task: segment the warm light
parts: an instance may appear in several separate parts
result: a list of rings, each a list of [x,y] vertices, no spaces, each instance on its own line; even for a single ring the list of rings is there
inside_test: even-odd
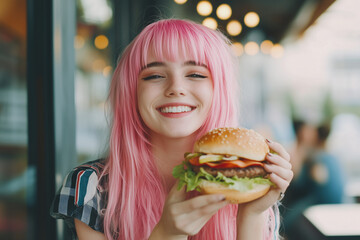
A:
[[[107,37],[104,35],[100,35],[96,37],[94,43],[96,47],[96,48],[100,49],[104,49],[107,48],[109,42]]]
[[[259,51],[259,47],[257,43],[255,42],[249,41],[251,42],[246,43],[244,49],[245,49],[245,53],[252,56],[257,54]]]
[[[236,56],[241,56],[243,54],[244,50],[243,46],[242,44],[238,42],[234,42],[232,45],[232,47],[231,47],[234,52]]]
[[[233,20],[228,23],[226,28],[228,33],[232,36],[236,36],[240,34],[242,30],[242,27],[239,21],[235,20]]]
[[[110,75],[112,71],[112,67],[110,66],[106,66],[103,70],[103,76],[105,76],[106,77]]]
[[[74,41],[74,47],[75,49],[79,49],[83,47],[85,43],[85,41],[83,37],[79,35],[76,35]]]
[[[200,1],[197,6],[197,12],[202,16],[206,16],[210,15],[213,9],[213,8],[210,2],[206,1]]]
[[[186,3],[188,1],[186,0],[174,0],[175,2],[176,3],[181,5],[182,4]]]
[[[226,20],[230,18],[232,14],[232,10],[230,6],[227,4],[222,4],[217,8],[216,13],[219,19]]]
[[[106,65],[105,61],[102,59],[98,59],[94,61],[93,60],[92,66],[92,70],[95,72],[102,72]]]
[[[281,58],[283,56],[284,52],[284,48],[279,44],[274,44],[274,45],[271,50],[271,56],[275,58]]]
[[[244,20],[245,25],[251,28],[255,27],[259,24],[260,18],[259,20],[259,16],[257,13],[253,12],[250,12],[245,15]]]
[[[215,30],[217,28],[218,24],[216,20],[214,18],[208,17],[209,18],[205,18],[202,23],[205,26],[211,29]]]
[[[271,48],[272,50],[273,45],[272,41],[268,40],[265,40],[261,43],[260,47],[261,51],[265,54],[270,54],[271,52]]]

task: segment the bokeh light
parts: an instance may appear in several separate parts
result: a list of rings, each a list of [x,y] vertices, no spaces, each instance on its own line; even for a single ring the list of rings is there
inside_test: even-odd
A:
[[[245,15],[244,20],[245,25],[251,28],[256,27],[259,23],[260,19],[258,14],[254,12],[250,12]]]
[[[213,9],[213,8],[210,2],[208,1],[200,1],[197,5],[197,10],[198,14],[202,16],[206,16],[210,15]]]
[[[94,41],[95,47],[99,49],[104,49],[108,47],[109,42],[108,38],[104,35],[100,35],[96,37]]]
[[[256,55],[259,51],[259,45],[255,42],[251,41],[247,43],[246,42],[244,49],[246,54],[251,55],[249,56],[253,56]]]
[[[216,20],[214,18],[208,17],[209,18],[205,18],[202,23],[205,26],[211,29],[215,30],[217,28],[218,24]]]
[[[281,58],[284,54],[284,50],[283,46],[282,46],[279,44],[274,44],[274,45],[271,50],[271,53],[270,53],[272,57],[277,58]]]
[[[273,45],[272,41],[268,40],[265,40],[261,43],[260,48],[262,52],[262,53],[266,54],[270,54],[271,52],[271,48],[272,50]]]
[[[242,44],[238,42],[234,42],[231,47],[234,52],[236,56],[241,56],[244,52],[244,48]]]
[[[181,5],[187,2],[187,0],[174,0],[174,2],[180,5]]]
[[[231,20],[227,25],[227,27],[226,28],[228,33],[232,36],[236,36],[240,34],[242,30],[242,27],[239,21],[235,20]]]
[[[112,71],[112,67],[110,66],[106,66],[105,68],[104,66],[103,72],[103,76],[107,77],[110,76],[110,75]]]
[[[217,15],[219,19],[224,20],[226,20],[230,18],[232,14],[232,10],[230,6],[227,4],[222,4],[217,8],[216,12],[216,16]]]

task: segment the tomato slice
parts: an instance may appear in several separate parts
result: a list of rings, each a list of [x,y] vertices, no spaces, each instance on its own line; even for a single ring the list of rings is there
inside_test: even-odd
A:
[[[196,157],[189,160],[190,163],[195,166],[204,166],[204,165],[208,166],[212,168],[245,168],[251,166],[264,166],[264,164],[265,163],[256,161],[245,159],[229,161],[224,161],[224,160],[217,162],[210,162],[202,163],[204,164],[199,163],[199,157]]]

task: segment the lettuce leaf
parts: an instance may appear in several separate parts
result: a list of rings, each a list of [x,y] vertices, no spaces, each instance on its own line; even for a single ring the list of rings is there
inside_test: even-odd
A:
[[[216,177],[215,177],[208,173],[201,167],[199,173],[195,173],[192,169],[191,165],[187,161],[183,161],[182,163],[174,168],[172,173],[175,178],[179,179],[178,190],[182,188],[186,184],[186,191],[190,191],[195,190],[200,191],[199,185],[202,180],[206,180],[212,182],[223,184],[231,189],[235,189],[239,191],[248,191],[252,189],[257,185],[261,184],[262,185],[268,185],[275,186],[269,179],[261,177],[251,178],[239,178],[235,176],[230,178],[225,176],[219,172]]]

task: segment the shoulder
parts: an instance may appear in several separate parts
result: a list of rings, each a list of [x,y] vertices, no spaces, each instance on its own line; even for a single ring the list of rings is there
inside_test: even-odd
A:
[[[73,219],[76,218],[88,225],[95,230],[100,231],[102,230],[102,215],[101,213],[104,208],[104,198],[99,181],[105,164],[103,159],[89,162],[80,165],[71,170],[66,176],[61,187],[55,196],[51,210],[51,215],[56,218],[66,219],[73,229]]]
[[[99,160],[96,161],[88,162],[81,165],[75,168],[68,174],[63,183],[63,187],[69,187],[74,190],[74,204],[77,206],[81,206],[93,198],[99,186],[98,187],[99,180],[102,170],[104,166]]]

